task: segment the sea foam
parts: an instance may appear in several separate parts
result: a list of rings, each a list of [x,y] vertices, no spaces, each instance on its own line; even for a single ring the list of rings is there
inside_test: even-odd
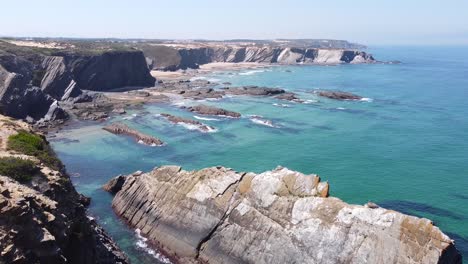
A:
[[[255,75],[253,74],[265,72],[265,70],[250,70],[252,71],[242,72],[238,74],[240,75],[245,75],[243,76],[251,75]]]
[[[155,250],[151,249],[147,243],[148,239],[146,238],[141,235],[141,231],[140,229],[136,229],[135,232],[137,239],[136,246],[140,249],[144,251],[156,259],[163,263],[172,263],[169,259],[164,256],[159,252]]]

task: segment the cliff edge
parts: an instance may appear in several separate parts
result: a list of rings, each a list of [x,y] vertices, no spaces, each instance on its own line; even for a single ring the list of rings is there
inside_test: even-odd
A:
[[[34,133],[26,123],[0,115],[0,263],[95,263],[128,263],[126,256],[98,224],[91,218],[86,215],[86,206],[90,203],[89,199],[77,193],[63,167],[43,137]]]

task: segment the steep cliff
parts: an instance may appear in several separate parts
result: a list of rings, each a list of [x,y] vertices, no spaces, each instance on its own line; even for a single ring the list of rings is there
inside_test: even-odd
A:
[[[195,47],[190,45],[184,46],[176,46],[178,47],[158,46],[144,46],[142,49],[146,56],[153,61],[153,69],[162,70],[174,70],[192,68],[196,69],[201,65],[213,62],[229,62],[233,63],[248,62],[267,63],[298,64],[306,63],[313,64],[329,64],[352,63],[372,63],[376,62],[372,55],[362,51],[338,49],[302,48],[286,47],[264,46],[244,46],[220,45]]]
[[[27,124],[0,115],[0,263],[105,263],[128,263],[126,257],[97,223],[86,215],[86,207],[89,203],[89,199],[77,193],[61,164],[53,155],[45,140],[31,132]],[[28,138],[29,140],[20,141],[22,145],[33,141],[37,142],[22,151],[17,150],[19,142],[11,143],[12,137],[21,134],[21,138]],[[37,155],[32,155],[31,148],[41,144],[41,149],[37,149]]]
[[[213,263],[461,263],[461,258],[452,241],[428,220],[406,215],[371,204],[364,206],[347,204],[336,198],[328,197],[328,183],[321,182],[317,175],[306,175],[280,167],[260,174],[240,173],[221,167],[216,167],[195,171],[185,171],[176,166],[164,166],[144,174],[138,173],[127,176],[122,186],[122,179],[113,181],[116,188],[106,187],[117,192],[112,204],[115,212],[157,245],[180,262]]]
[[[146,60],[141,51],[131,49],[119,50],[101,50],[97,51],[91,50],[68,50],[34,49],[26,47],[20,47],[0,41],[0,103],[5,114],[17,118],[25,118],[29,116],[36,121],[46,116],[53,104],[56,111],[60,111],[60,106],[55,101],[74,100],[80,96],[83,90],[103,91],[126,87],[150,87],[155,85],[155,79],[150,75]],[[65,113],[47,116],[58,117],[66,117]]]

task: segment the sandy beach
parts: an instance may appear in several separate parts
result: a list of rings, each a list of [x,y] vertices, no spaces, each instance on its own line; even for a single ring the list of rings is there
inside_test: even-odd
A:
[[[157,71],[155,70],[151,71],[151,75],[159,80],[170,80],[185,79],[208,74],[213,72],[220,71],[239,71],[243,70],[263,68],[267,68],[275,66],[269,63],[260,63],[250,62],[238,63],[218,62],[214,62],[216,63],[211,63],[200,65],[200,68],[195,70],[191,69],[190,70],[166,71]]]

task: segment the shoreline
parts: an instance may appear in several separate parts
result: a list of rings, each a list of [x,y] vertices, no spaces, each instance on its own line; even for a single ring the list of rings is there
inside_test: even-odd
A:
[[[239,71],[251,69],[259,69],[277,67],[283,65],[276,65],[269,63],[244,62],[240,63],[219,62],[214,62],[200,65],[199,69],[192,69],[172,71],[164,71],[152,70],[150,74],[158,80],[166,81],[169,80],[179,80],[184,78],[188,78],[201,77],[201,76],[218,72]]]

